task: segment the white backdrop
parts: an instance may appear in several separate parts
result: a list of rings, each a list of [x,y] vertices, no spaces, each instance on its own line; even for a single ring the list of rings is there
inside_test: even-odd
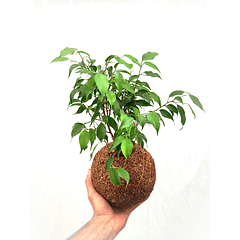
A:
[[[20,162],[15,164],[11,176],[17,174],[25,159],[30,161],[30,202],[31,240],[50,240],[65,239],[91,219],[93,212],[87,197],[84,181],[89,167],[89,150],[79,155],[79,148],[77,138],[70,142],[71,126],[80,119],[72,115],[73,111],[67,109],[69,94],[77,76],[67,78],[69,65],[65,63],[50,63],[64,47],[72,47],[88,52],[100,65],[109,54],[119,55],[130,54],[140,59],[144,52],[153,51],[160,53],[154,62],[160,68],[162,80],[151,79],[154,91],[160,95],[163,103],[171,91],[181,89],[196,95],[202,103],[206,113],[194,108],[197,116],[196,121],[188,110],[186,126],[180,131],[180,124],[166,121],[166,127],[161,129],[157,138],[154,129],[148,129],[148,150],[155,160],[157,171],[157,179],[155,187],[150,198],[132,213],[125,228],[115,239],[174,240],[209,240],[210,216],[210,139],[209,135],[210,107],[210,87],[213,76],[208,52],[211,51],[210,38],[213,29],[210,23],[213,13],[208,11],[208,2],[202,1],[72,1],[42,0],[44,1],[29,1],[15,5],[13,12],[22,21],[12,23],[4,30],[11,32],[11,27],[15,27],[15,39],[10,38],[5,41],[11,44],[17,39],[20,43],[16,45],[18,56],[4,48],[4,54],[12,60],[7,62],[13,64],[10,72],[11,80],[1,92],[13,100],[15,93],[21,95],[21,101],[11,100],[6,108],[14,117],[10,120],[3,118],[4,123],[9,124],[10,128],[5,129],[3,125],[1,130],[6,133],[5,143],[12,143],[11,133],[17,128],[20,132],[14,139],[17,143],[14,152],[10,146],[5,148],[9,162],[21,154]],[[6,199],[6,203],[15,203],[15,199],[22,196],[20,190],[11,198]],[[11,222],[13,218],[7,217],[6,222]],[[23,180],[29,174],[21,175]],[[24,10],[19,13],[20,5]],[[4,89],[10,89],[8,95]],[[11,226],[6,230],[11,233]],[[10,90],[13,85],[15,90]],[[2,102],[8,99],[4,97]]]

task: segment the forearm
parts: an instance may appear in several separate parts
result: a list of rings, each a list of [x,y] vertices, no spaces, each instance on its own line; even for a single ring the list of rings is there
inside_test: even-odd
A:
[[[118,233],[114,231],[110,220],[108,220],[103,217],[93,217],[93,219],[77,232],[71,239],[72,240],[112,240],[115,238]]]

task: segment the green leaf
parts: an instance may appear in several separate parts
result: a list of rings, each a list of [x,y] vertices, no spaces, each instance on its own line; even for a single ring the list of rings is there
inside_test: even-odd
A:
[[[91,146],[92,147],[94,142],[96,139],[96,133],[94,129],[89,129],[90,138]]]
[[[139,66],[141,66],[138,60],[132,56],[127,54],[125,55],[123,55],[129,58],[131,60],[133,60],[131,61]]]
[[[115,58],[115,55],[111,55],[107,57],[105,61],[106,62],[110,61],[111,59]]]
[[[106,160],[105,165],[105,169],[107,172],[110,168],[114,160],[114,158],[112,157],[110,157]]]
[[[123,89],[124,84],[124,80],[122,74],[121,73],[117,71],[115,75],[115,81],[116,87],[117,87],[119,92],[121,93]]]
[[[194,114],[194,119],[196,119],[196,115],[191,106],[189,105],[191,104],[186,103],[189,107],[191,109],[193,116]]]
[[[176,100],[180,102],[181,103],[183,103],[182,98],[178,96],[177,97],[176,96],[174,100]]]
[[[137,126],[132,126],[132,128],[130,130],[130,138],[131,140],[135,138],[137,135],[138,130]]]
[[[128,91],[134,94],[135,92],[134,91],[134,87],[131,86],[128,82],[124,81],[123,82],[123,87]]]
[[[147,114],[147,118],[148,120],[153,126],[156,130],[157,132],[157,136],[159,131],[160,125],[160,123],[157,113],[153,112],[151,112]]]
[[[120,106],[118,101],[116,100],[114,103],[112,109],[113,107],[113,112],[115,116],[120,114]]]
[[[89,57],[91,56],[87,53],[83,51],[78,51],[78,53],[82,53],[88,55]]]
[[[68,79],[70,76],[72,71],[77,67],[79,67],[79,64],[72,64],[69,69],[69,74]]]
[[[167,111],[163,109],[160,109],[160,112],[163,117],[173,120],[173,118],[171,114]]]
[[[179,105],[177,105],[177,108],[179,112],[181,119],[182,127],[183,127],[186,121],[186,118],[184,109]]]
[[[56,57],[51,63],[54,62],[65,61],[69,59],[67,57],[63,57],[59,56],[60,57]]]
[[[88,97],[88,96],[92,91],[92,87],[95,82],[94,77],[90,77],[85,85],[85,94],[87,99]]]
[[[107,92],[109,87],[109,83],[108,79],[106,75],[100,74],[99,73],[95,75],[95,81],[98,88],[102,95],[103,95]]]
[[[143,130],[143,128],[147,122],[147,118],[145,117],[141,114],[139,114],[138,118],[138,122],[139,122],[142,128]]]
[[[118,171],[114,168],[110,168],[109,170],[109,174],[110,180],[111,180],[113,184],[117,185],[121,185],[120,177],[119,176]]]
[[[181,95],[185,92],[181,90],[175,90],[177,91],[173,91],[169,96],[169,98],[177,95]]]
[[[129,64],[122,59],[116,56],[115,55],[115,59],[119,62],[117,63],[125,65],[127,68],[131,69],[133,66],[132,64]]]
[[[139,109],[135,107],[133,107],[134,112],[135,116],[135,119],[137,119],[140,113]]]
[[[131,155],[133,149],[133,145],[132,140],[128,139],[130,138],[126,138],[122,141],[121,146],[121,148],[122,152],[126,159]]]
[[[85,129],[85,125],[82,123],[75,123],[73,127],[71,132],[71,136],[72,138],[81,132],[84,127]]]
[[[174,115],[174,113],[178,114],[178,110],[173,104],[169,104],[165,106],[173,113]]]
[[[161,102],[160,98],[157,94],[153,92],[149,92],[150,96],[159,104],[159,107],[161,107]]]
[[[142,107],[147,106],[151,106],[151,104],[144,100],[134,100],[134,104],[140,106],[144,106]]]
[[[107,124],[114,129],[116,132],[118,128],[116,121],[111,117],[109,116],[103,116],[102,118],[105,123],[109,123]]]
[[[134,120],[132,117],[125,117],[122,121],[120,127],[120,129],[129,128],[131,125],[132,127],[132,124]]]
[[[202,105],[197,97],[193,95],[189,94],[189,96],[194,104],[198,106],[198,107],[204,111],[203,107],[202,106]]]
[[[128,172],[123,168],[119,167],[118,170],[119,176],[123,178],[125,181],[126,179],[127,184],[127,186],[130,180],[130,177]]]
[[[101,141],[105,138],[106,132],[106,128],[104,124],[102,123],[101,122],[97,128],[97,136],[100,141]]]
[[[144,64],[156,70],[160,73],[160,72],[157,66],[154,64],[150,62],[144,62]]]
[[[115,138],[109,150],[109,153],[113,150],[120,144],[121,144],[124,138],[124,136],[120,136],[116,138]]]
[[[76,50],[78,49],[73,48],[69,48],[67,47],[61,51],[60,54],[61,57],[71,54],[69,55],[73,55],[75,51]]]
[[[85,130],[81,132],[79,138],[79,140],[81,151],[80,153],[87,148],[88,143],[90,139],[90,135],[88,131]]]
[[[107,98],[111,106],[113,106],[113,105],[116,100],[116,96],[112,91],[108,91],[106,92]]]
[[[144,72],[147,76],[156,77],[157,77],[161,79],[160,75],[158,73],[154,73],[151,71],[146,71]]]
[[[86,108],[82,103],[81,106],[80,106],[75,114],[81,114]]]
[[[155,52],[148,52],[144,54],[143,53],[142,60],[142,61],[151,60],[152,60],[159,54]]]
[[[138,130],[137,139],[138,145],[141,145],[143,149],[144,145],[144,140],[147,144],[147,140],[145,135],[139,131]]]

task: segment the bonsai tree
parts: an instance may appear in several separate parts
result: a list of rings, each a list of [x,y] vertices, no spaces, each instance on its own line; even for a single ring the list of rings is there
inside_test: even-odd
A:
[[[80,153],[88,148],[91,150],[90,156],[91,160],[98,144],[103,142],[106,146],[99,150],[105,154],[97,153],[91,166],[97,169],[93,174],[93,184],[97,191],[107,199],[111,205],[122,206],[126,206],[126,203],[118,205],[115,203],[120,201],[120,196],[111,201],[111,196],[108,196],[109,192],[119,190],[121,196],[125,194],[128,198],[127,202],[131,199],[138,198],[138,201],[142,201],[148,197],[153,188],[156,177],[154,161],[149,153],[145,150],[144,145],[147,141],[147,136],[144,135],[143,130],[146,125],[152,125],[158,135],[160,126],[165,126],[165,119],[176,120],[176,116],[179,114],[182,127],[186,124],[185,106],[189,107],[195,118],[196,116],[190,104],[184,100],[187,99],[202,110],[204,110],[198,98],[188,92],[177,90],[170,93],[166,102],[162,104],[160,96],[152,90],[148,82],[142,80],[147,77],[152,78],[161,79],[159,68],[152,61],[159,54],[155,52],[148,52],[142,55],[141,62],[132,56],[127,54],[122,57],[115,55],[111,55],[107,57],[103,65],[96,65],[96,60],[92,59],[89,53],[72,48],[65,48],[60,53],[52,62],[70,61],[72,64],[69,69],[68,78],[72,74],[73,70],[77,74],[77,78],[70,95],[69,107],[77,107],[76,114],[80,115],[85,113],[89,116],[89,121],[75,123],[70,134],[72,138],[79,135]],[[136,196],[129,198],[130,191],[135,192],[140,185],[140,181],[147,175],[146,171],[150,172],[147,178],[149,182],[145,185],[145,189],[139,192],[150,191],[142,197]],[[130,169],[136,169],[131,173],[138,175],[133,180],[128,168],[131,164]],[[79,55],[79,62],[70,58],[73,55]],[[131,181],[135,184],[135,188],[131,189],[130,185]],[[140,159],[133,166],[130,162],[135,160]],[[152,159],[147,167],[146,161]],[[133,155],[133,153],[142,154],[141,156]],[[108,186],[99,186],[100,181],[102,185],[107,184]],[[139,172],[137,171],[138,167],[143,169]],[[149,181],[153,184],[150,187]],[[97,167],[100,163],[102,167]],[[144,156],[148,153],[148,157]],[[108,193],[104,195],[104,191]],[[143,164],[142,159],[145,159]]]

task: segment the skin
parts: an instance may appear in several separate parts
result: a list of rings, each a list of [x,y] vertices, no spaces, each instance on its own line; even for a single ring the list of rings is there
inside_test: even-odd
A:
[[[97,193],[92,184],[91,177],[91,169],[89,169],[88,174],[85,181],[86,186],[89,200],[92,206],[94,211],[94,215],[92,220],[83,227],[70,239],[73,240],[81,240],[85,239],[90,240],[110,240],[114,239],[117,235],[125,226],[130,215],[133,210],[141,204],[140,203],[127,209],[117,209],[112,207],[102,196]]]

